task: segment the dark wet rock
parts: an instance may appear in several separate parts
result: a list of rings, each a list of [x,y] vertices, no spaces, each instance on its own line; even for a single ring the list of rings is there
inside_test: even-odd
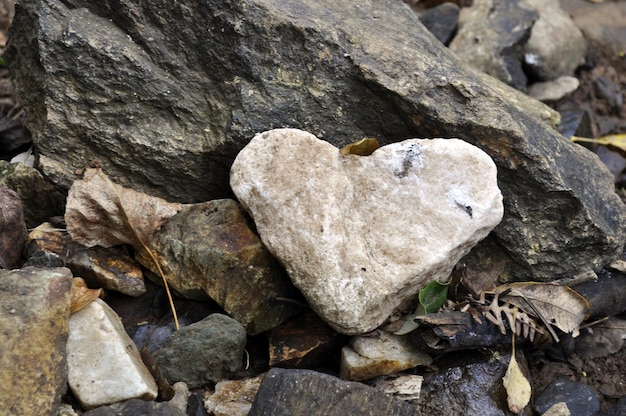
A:
[[[133,341],[140,351],[145,346],[150,352],[154,352],[160,349],[164,345],[167,340],[175,331],[175,325],[172,323],[164,326],[151,324],[143,325],[138,326],[132,337]]]
[[[225,315],[213,314],[200,321],[178,330],[167,340],[162,348],[153,354],[166,379],[171,383],[183,381],[191,388],[200,387],[212,382],[218,382],[232,375],[242,368],[246,334],[244,328],[235,320]]]
[[[593,81],[595,89],[595,93],[597,97],[606,100],[610,107],[618,111],[620,110],[623,104],[623,94],[621,90],[620,86],[610,79],[604,76],[600,76]]]
[[[398,1],[337,1],[253,0],[210,3],[178,2],[166,8],[154,0],[124,0],[114,8],[96,0],[76,0],[71,7],[52,0],[19,3],[7,52],[20,101],[29,109],[26,124],[33,134],[42,170],[53,181],[66,187],[80,174],[77,169],[97,162],[118,183],[181,202],[201,201],[229,195],[228,170],[236,154],[257,132],[284,126],[303,129],[341,146],[364,137],[377,137],[382,145],[412,137],[459,137],[482,148],[497,162],[506,215],[490,239],[477,248],[477,258],[491,253],[494,246],[511,265],[502,279],[554,279],[589,267],[597,269],[617,256],[624,242],[626,209],[614,193],[612,178],[593,154],[565,140],[554,129],[559,116],[541,104],[466,66],[429,34],[409,6]]]
[[[440,369],[438,373],[424,376],[420,396],[415,405],[421,415],[453,416],[458,415],[509,415],[506,392],[502,382],[502,378],[507,370],[511,356],[510,352],[500,352],[490,351],[485,353],[471,352],[461,355],[453,356],[451,361],[440,360],[436,363]],[[523,354],[516,354],[517,360],[523,373],[528,377],[528,369]],[[522,415],[528,416],[532,414],[529,405],[523,411]]]
[[[214,300],[231,316],[241,323],[251,336],[276,327],[301,308],[285,300],[294,298],[296,291],[282,268],[266,249],[259,238],[251,229],[243,211],[236,201],[228,199],[223,199],[185,206],[156,233],[150,243],[150,248],[158,254],[162,269],[171,288],[183,297],[198,300]],[[143,255],[137,258],[144,266],[157,273],[153,260]],[[156,277],[156,284],[162,278]]]
[[[456,29],[459,15],[459,7],[456,3],[446,2],[425,11],[419,17],[422,23],[436,38],[444,44],[448,44],[451,39],[453,34]]]
[[[381,391],[357,382],[344,381],[333,376],[309,370],[290,370],[273,368],[264,377],[249,414],[251,416],[289,416],[294,415],[327,416],[341,416],[345,415],[366,416],[370,415],[413,416],[415,411],[411,405],[400,400],[387,395]]]
[[[523,0],[475,0],[470,8],[463,9],[459,19],[459,29],[457,34],[450,44],[450,49],[454,52],[463,60],[472,66],[512,86],[517,89],[525,91],[527,82],[527,78],[522,68],[524,46],[530,36],[532,25],[539,15]]]
[[[0,184],[8,187],[16,192],[20,197],[24,206],[24,217],[28,228],[32,228],[37,226],[51,217],[56,215],[60,215],[64,212],[65,200],[65,195],[55,186],[49,181],[42,176],[40,172],[33,168],[20,163],[10,163],[0,160]]]
[[[538,11],[539,18],[532,27],[532,31],[524,50],[524,61],[529,72],[540,80],[546,81],[553,80],[561,76],[570,76],[574,74],[575,69],[585,61],[586,43],[580,30],[566,13],[561,9],[559,0],[524,0]]]
[[[136,399],[132,399],[120,402],[107,406],[103,406],[83,413],[84,416],[184,416],[189,416],[186,411],[189,392],[186,386],[182,383],[177,383],[174,387],[176,393],[174,398],[169,401],[159,402]]]
[[[26,236],[26,226],[24,220],[23,208],[21,200],[15,192],[4,186],[0,186],[0,268],[9,269],[17,268],[20,263]]]
[[[47,269],[27,268],[12,271],[0,270],[0,343],[2,350],[2,359],[0,365],[0,411],[6,414],[25,415],[55,415],[67,386],[67,373],[66,346],[70,313],[70,295],[73,277],[67,268],[51,268]]]
[[[594,416],[600,409],[600,401],[596,392],[589,386],[581,382],[577,382],[566,379],[559,379],[550,384],[543,392],[536,396],[534,406],[535,411],[541,414],[548,410],[550,407],[559,402],[564,402],[566,403],[571,415],[582,416]]]

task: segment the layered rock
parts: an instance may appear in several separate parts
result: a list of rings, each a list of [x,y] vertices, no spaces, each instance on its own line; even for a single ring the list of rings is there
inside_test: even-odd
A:
[[[502,198],[496,182],[497,171],[493,161],[481,150],[460,140],[408,140],[379,148],[370,156],[344,155],[335,147],[304,131],[292,129],[276,129],[257,135],[239,154],[231,169],[231,186],[243,206],[251,213],[263,242],[285,267],[295,285],[300,289],[316,312],[340,333],[357,334],[373,330],[395,311],[411,305],[418,291],[432,280],[446,281],[455,263],[499,223],[503,215]]]
[[[66,188],[82,168],[97,162],[119,183],[182,202],[200,201],[228,195],[228,169],[237,152],[258,132],[278,126],[300,127],[340,146],[366,136],[375,136],[384,144],[410,137],[460,137],[482,148],[497,162],[507,215],[479,256],[500,254],[509,265],[502,280],[532,278],[548,280],[590,268],[598,268],[617,256],[624,242],[626,210],[613,191],[612,179],[594,155],[562,138],[552,127],[559,122],[556,114],[543,105],[466,66],[426,31],[409,7],[398,1],[337,1],[263,0],[190,2],[181,0],[166,7],[156,0],[123,0],[114,7],[95,0],[76,0],[71,6],[56,0],[42,0],[18,4],[7,54],[20,100],[28,109],[27,123],[35,141],[43,173]]]

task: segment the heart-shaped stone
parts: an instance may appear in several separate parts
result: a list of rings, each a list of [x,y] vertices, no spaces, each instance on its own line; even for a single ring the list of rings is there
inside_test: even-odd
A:
[[[347,334],[363,333],[375,329],[392,314],[415,303],[418,291],[432,280],[446,281],[454,265],[501,221],[503,213],[502,197],[497,185],[497,169],[491,158],[477,147],[457,139],[411,139],[381,147],[369,156],[343,155],[338,148],[304,131],[292,129],[276,129],[259,134],[239,153],[231,169],[231,187],[241,203],[251,214],[263,243],[285,267],[294,284],[300,289],[313,309],[337,331]]]

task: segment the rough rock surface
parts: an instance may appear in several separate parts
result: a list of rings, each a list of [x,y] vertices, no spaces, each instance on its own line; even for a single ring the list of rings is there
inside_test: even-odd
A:
[[[531,35],[525,47],[524,54],[524,60],[531,73],[541,80],[553,80],[561,76],[570,76],[574,74],[575,69],[585,61],[586,43],[581,31],[572,20],[568,14],[561,9],[559,0],[524,0],[538,11],[539,18],[532,27]]]
[[[266,249],[257,235],[251,230],[244,212],[236,200],[222,199],[203,203],[186,205],[155,234],[150,243],[150,248],[157,254],[163,271],[171,288],[186,298],[200,300],[213,299],[231,316],[243,325],[249,334],[254,335],[276,327],[301,308],[280,298],[293,299],[296,293],[284,270]],[[145,255],[137,259],[154,273],[158,273],[152,260]],[[161,278],[152,276],[159,285]]]
[[[66,345],[70,312],[70,295],[73,277],[67,268],[57,268],[43,269],[27,268],[12,271],[0,270],[0,343],[1,347],[0,362],[0,413],[18,415],[55,415],[67,386],[67,374]]]
[[[49,181],[37,170],[22,163],[9,163],[0,159],[0,185],[4,185],[13,190],[19,195],[24,205],[24,217],[28,228],[34,228],[51,217],[56,215],[60,215],[64,212],[65,198],[66,196]]]
[[[413,345],[408,337],[394,335],[380,330],[361,336],[356,336],[351,339],[350,344],[343,347],[341,361],[340,378],[348,380],[367,380],[378,376],[390,374],[415,367],[419,365],[426,366],[432,364],[432,358]]]
[[[218,314],[213,314],[200,321],[176,331],[154,355],[157,362],[166,379],[170,382],[184,381],[190,388],[194,388],[206,385],[212,382],[220,381],[232,375],[242,367],[246,338],[246,333],[241,324],[226,315]]]
[[[479,415],[502,416],[509,415],[506,394],[502,380],[508,366],[511,356],[510,352],[499,352],[489,351],[485,354],[467,350],[462,356],[452,357],[452,362],[448,360],[438,360],[437,365],[440,370],[437,374],[425,375],[419,399],[414,402],[417,410],[416,414],[425,416],[436,415],[442,416],[473,415]],[[528,378],[528,371],[524,354],[517,353],[516,357],[522,373]],[[532,416],[531,406],[527,406],[519,413],[523,416]]]
[[[19,267],[26,236],[26,226],[24,220],[23,205],[18,195],[12,190],[6,187],[0,185],[0,268],[9,269],[13,269]]]
[[[205,393],[204,406],[206,410],[210,415],[219,416],[248,416],[254,399],[257,393],[264,374],[255,377],[242,380],[227,380],[219,382],[215,385],[215,391],[211,394]]]
[[[84,409],[90,409],[100,406],[136,398],[153,401],[157,396],[157,386],[153,377],[145,366],[137,349],[127,334],[119,317],[103,300],[97,299],[71,315],[69,325],[69,334],[67,346],[68,362],[68,383],[74,395]]]
[[[299,415],[320,416],[339,416],[348,415],[371,416],[385,415],[392,416],[414,416],[414,410],[411,405],[388,395],[381,391],[357,382],[344,381],[330,375],[308,370],[289,370],[273,368],[264,377],[248,416],[286,416]]]
[[[446,281],[455,263],[499,223],[503,215],[502,198],[496,182],[497,171],[493,161],[481,150],[460,140],[446,139],[421,140],[412,139],[379,148],[370,156],[344,155],[335,147],[304,131],[293,129],[276,129],[257,135],[238,155],[231,169],[231,187],[244,207],[251,213],[263,242],[285,267],[295,285],[299,288],[317,313],[339,332],[355,335],[373,330],[398,309],[410,306],[419,290],[432,280]]]
[[[519,90],[526,90],[527,78],[522,68],[524,46],[530,35],[533,24],[538,15],[524,0],[475,0],[471,7],[462,9],[459,19],[459,30],[449,46],[463,61]]]
[[[37,146],[43,173],[67,188],[82,167],[98,162],[118,183],[181,202],[200,201],[228,195],[228,168],[238,152],[255,133],[282,126],[302,128],[339,146],[372,135],[385,144],[409,137],[461,137],[488,152],[497,163],[507,213],[490,240],[481,246],[490,257],[498,254],[512,265],[503,279],[551,279],[604,265],[618,255],[624,242],[626,210],[613,191],[612,179],[596,157],[584,149],[563,139],[553,128],[559,119],[555,112],[487,76],[470,69],[428,33],[412,10],[400,1],[298,0],[177,1],[164,6],[157,0],[122,0],[114,5],[96,0],[76,0],[64,3],[54,0],[17,3],[15,18],[6,56],[12,67],[18,97],[28,110],[27,124]]]

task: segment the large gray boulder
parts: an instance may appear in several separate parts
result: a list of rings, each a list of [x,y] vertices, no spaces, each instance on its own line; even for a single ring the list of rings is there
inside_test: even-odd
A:
[[[611,176],[594,155],[562,138],[554,129],[559,117],[547,107],[466,66],[428,33],[408,6],[399,1],[297,0],[177,1],[164,5],[156,0],[75,1],[37,0],[18,4],[7,53],[20,101],[28,108],[27,124],[34,137],[43,174],[67,188],[83,167],[97,163],[118,183],[172,200],[194,202],[228,195],[228,169],[237,152],[258,132],[277,127],[301,128],[338,146],[372,135],[385,144],[411,137],[459,137],[485,150],[497,163],[506,216],[485,245],[491,258],[498,252],[511,266],[504,273],[506,279],[534,278],[547,280],[588,268],[598,268],[617,256],[625,241],[626,209],[614,192]]]

